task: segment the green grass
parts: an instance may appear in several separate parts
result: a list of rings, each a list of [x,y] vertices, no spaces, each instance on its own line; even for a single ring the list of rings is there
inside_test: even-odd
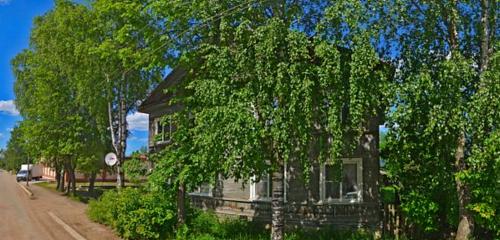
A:
[[[36,185],[53,191],[56,191],[56,183],[54,182],[39,182],[37,183],[33,183]]]
[[[262,240],[270,238],[270,229],[261,223],[253,222],[242,219],[230,218],[219,218],[214,213],[198,211],[185,227],[177,230],[177,236],[172,236],[167,239],[182,239],[205,240],[221,240],[225,239],[240,240]],[[320,229],[304,228],[288,229],[285,234],[285,240],[369,240],[374,239],[374,232],[366,229],[340,229],[332,227],[324,227]],[[391,239],[389,238],[381,238],[384,239]]]
[[[105,191],[116,188],[112,182],[96,182],[95,185],[94,192],[91,193],[87,191],[88,187],[88,183],[83,184],[81,183],[77,183],[77,188],[76,195],[70,194],[68,197],[72,200],[84,203],[88,203],[92,199],[96,199],[100,197]],[[39,186],[45,188],[51,191],[58,192],[56,189],[57,183],[51,181],[49,182],[43,182],[33,183]]]

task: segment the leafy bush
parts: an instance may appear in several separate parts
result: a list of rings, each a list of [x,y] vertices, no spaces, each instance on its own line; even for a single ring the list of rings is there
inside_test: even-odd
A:
[[[145,163],[141,161],[140,156],[138,153],[134,153],[131,159],[128,160],[124,162],[123,167],[126,175],[129,180],[133,183],[140,183],[142,177],[146,176],[147,172],[147,167]]]
[[[115,201],[119,196],[116,191],[107,191],[100,197],[99,201],[95,200],[90,200],[88,209],[87,213],[90,219],[96,222],[107,225],[111,226],[113,225],[117,215],[114,210],[115,208]]]
[[[491,238],[500,239],[500,189],[499,185],[500,173],[500,130],[496,129],[485,141],[483,146],[474,146],[472,154],[468,160],[470,170],[457,173],[457,177],[467,182],[474,191],[472,191],[472,199],[471,203],[468,207],[474,213],[477,225],[487,231],[492,237],[485,236],[480,238]]]
[[[197,212],[195,217],[191,220],[190,224],[190,228],[197,233],[204,233],[211,234],[218,233],[219,231],[220,225],[219,220],[215,214],[207,212]]]
[[[288,240],[347,240],[366,240],[373,239],[372,233],[362,229],[356,230],[351,230],[331,228],[323,228],[318,230],[310,229],[306,230],[300,229],[287,233],[285,239]]]
[[[426,196],[423,195],[417,192],[410,192],[410,193],[401,206],[403,212],[408,219],[412,222],[416,224],[420,227],[426,232],[432,232],[438,229],[436,217],[439,209],[439,205]]]
[[[233,239],[237,240],[250,239],[269,239],[269,231],[258,224],[241,219],[223,218],[218,218],[214,213],[210,212],[196,211],[189,223],[189,235],[188,239],[206,240],[211,239]]]
[[[174,239],[183,240],[187,239],[200,240],[223,240],[227,239],[238,240],[262,240],[269,239],[270,233],[262,224],[241,219],[229,218],[220,218],[212,212],[190,209],[188,216],[187,223],[175,230],[175,202],[169,194],[152,193],[137,189],[126,188],[119,192],[115,191],[109,191],[103,194],[99,201],[90,201],[88,213],[91,220],[111,226],[123,239]],[[285,240],[332,240],[339,239],[356,240],[373,239],[372,233],[363,230],[353,231],[330,228],[324,228],[320,230],[311,229],[307,230],[299,229],[286,233]]]
[[[396,199],[396,188],[393,186],[386,186],[381,188],[381,192],[382,202],[386,204],[390,204],[395,203]]]
[[[199,235],[194,238],[196,240],[218,240],[215,237],[209,234],[201,234],[203,235]]]
[[[105,192],[98,201],[91,201],[89,204],[88,214],[91,219],[97,222],[111,226],[119,235],[125,239],[158,239],[162,238],[167,234],[173,231],[173,227],[175,224],[175,205],[172,204],[173,201],[165,194],[146,192],[140,189],[125,188],[119,192],[111,191]]]
[[[208,212],[198,212],[189,224],[189,232],[184,239],[207,240],[222,240],[226,239],[239,240],[260,240],[269,239],[270,233],[262,224],[247,221],[247,220],[228,218],[219,219],[214,213]],[[327,227],[319,230],[313,229],[304,230],[302,229],[286,232],[285,240],[334,240],[338,239],[347,240],[364,240],[373,239],[372,233],[361,229],[356,231],[350,230],[344,230]]]

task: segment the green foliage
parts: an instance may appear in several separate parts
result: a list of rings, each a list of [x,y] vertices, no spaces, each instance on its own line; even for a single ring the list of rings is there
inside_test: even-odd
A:
[[[158,67],[157,63],[163,59],[158,55],[154,55],[152,49],[157,47],[153,37],[155,26],[148,19],[149,14],[136,14],[146,2],[131,1],[120,3],[112,1],[91,1],[88,6],[64,0],[56,1],[54,9],[35,19],[34,26],[31,35],[29,48],[18,54],[12,61],[13,70],[16,77],[15,87],[16,104],[22,115],[29,149],[32,156],[43,157],[50,166],[62,165],[90,174],[98,172],[103,166],[103,155],[120,142],[120,148],[114,148],[122,159],[126,149],[126,115],[137,107],[138,101],[144,98],[151,84],[159,80],[163,66]],[[144,33],[149,33],[147,38]],[[108,105],[110,113],[108,117]]]
[[[190,227],[196,231],[204,231],[202,232],[197,232],[197,234],[205,233],[210,235],[219,232],[219,228],[220,226],[218,217],[213,213],[207,212],[203,212],[199,211],[197,215],[190,223]]]
[[[396,199],[396,187],[394,186],[384,186],[383,188],[382,186],[380,191],[382,202],[386,204],[391,204],[395,203]]]
[[[487,22],[496,34],[498,6],[492,3],[489,20],[481,21],[483,6],[479,1],[417,1],[407,0],[385,1],[262,1],[252,2],[199,0],[195,1],[129,1],[95,0],[86,6],[63,0],[57,0],[54,9],[35,20],[29,47],[12,60],[15,82],[16,104],[23,118],[22,122],[13,132],[4,155],[6,167],[14,170],[29,157],[43,157],[52,165],[69,164],[85,172],[94,172],[102,166],[101,155],[114,145],[121,158],[126,148],[126,115],[136,109],[139,100],[143,99],[153,83],[158,82],[167,63],[188,70],[186,81],[170,90],[176,96],[171,103],[183,105],[184,109],[173,115],[175,130],[172,143],[156,157],[157,168],[149,181],[154,193],[142,193],[139,189],[110,194],[91,204],[90,214],[95,220],[112,225],[126,238],[155,238],[163,236],[173,211],[173,199],[167,192],[182,182],[190,190],[203,182],[214,182],[218,175],[240,179],[271,172],[289,161],[296,161],[303,165],[305,180],[313,163],[336,160],[355,146],[369,118],[387,110],[389,131],[382,145],[388,173],[399,186],[404,213],[410,223],[427,232],[447,231],[457,225],[458,206],[456,181],[465,183],[470,187],[471,203],[467,208],[473,212],[480,228],[498,236],[499,208],[498,125],[500,117],[498,40],[493,36],[487,39],[481,28]],[[236,229],[245,228],[244,222],[217,222],[209,216],[198,215],[193,224],[178,231],[180,239],[191,232],[207,239],[231,236],[226,225]],[[454,163],[458,136],[466,137],[464,166],[460,168]],[[143,170],[136,160],[126,166],[131,177],[142,175]],[[397,63],[396,81],[391,83],[392,68],[378,58]],[[389,200],[394,193],[383,188],[383,199]],[[310,157],[311,146],[318,147],[318,156]],[[484,50],[480,40],[491,40],[489,48]],[[211,233],[197,232],[199,228],[207,228]],[[290,238],[304,237],[299,232]],[[454,26],[458,37],[453,40]],[[97,209],[107,213],[99,216]],[[120,199],[115,207],[113,199]]]
[[[98,201],[92,201],[89,203],[88,214],[92,220],[101,223],[111,226],[119,235],[125,239],[160,239],[165,237],[167,233],[172,233],[175,222],[175,207],[172,203],[173,199],[164,194],[147,192],[139,189],[127,188],[118,192],[114,191],[108,191],[104,193]]]
[[[243,219],[229,218],[219,218],[212,212],[208,211],[194,210],[188,215],[187,224],[175,229],[175,213],[172,199],[172,192],[163,194],[147,192],[137,189],[126,188],[119,192],[115,191],[106,191],[99,200],[93,200],[89,202],[88,214],[91,220],[111,226],[123,239],[177,239],[181,240],[190,239],[201,239],[205,240],[212,239],[222,240],[226,239],[241,240],[261,240],[269,238],[269,229],[266,229],[262,223],[248,221]],[[350,239],[355,240],[372,239],[372,233],[364,230],[353,231],[330,228],[320,230],[314,229],[298,229],[287,232],[285,239],[293,240],[298,239],[305,240]]]
[[[62,0],[56,1],[54,9],[35,19],[30,39],[30,46],[17,55],[12,61],[13,72],[16,77],[14,88],[16,96],[16,104],[23,118],[21,126],[24,137],[26,150],[33,159],[43,159],[48,166],[60,168],[65,167],[67,171],[71,172],[77,169],[85,173],[95,173],[103,166],[102,156],[108,149],[107,145],[109,141],[108,136],[104,135],[106,127],[99,120],[107,113],[95,114],[90,113],[91,106],[83,104],[79,101],[83,94],[78,91],[78,83],[89,79],[87,73],[90,69],[83,69],[85,58],[75,52],[81,42],[87,41],[85,32],[91,19],[90,11],[85,6]]]
[[[484,231],[496,232],[495,227],[486,223],[493,219],[490,215],[496,207],[489,201],[479,200],[496,198],[493,189],[498,187],[498,175],[490,171],[495,165],[487,151],[493,149],[485,147],[498,125],[500,117],[497,109],[500,107],[498,97],[499,88],[498,41],[482,31],[486,27],[495,28],[494,16],[498,15],[498,6],[490,0],[490,9],[486,9],[485,1],[412,1],[400,0],[387,5],[380,13],[388,20],[380,23],[389,29],[383,33],[385,40],[393,39],[401,50],[394,54],[400,65],[394,88],[393,108],[388,113],[389,131],[383,154],[389,174],[401,187],[401,199],[408,215],[410,223],[415,223],[424,231],[448,232],[454,231],[458,224],[458,200],[457,183],[461,183],[470,188],[470,194],[464,193],[463,199],[471,198],[471,205],[463,207],[472,211],[479,223],[477,233]],[[458,136],[465,135],[464,157],[463,164],[456,160],[455,154],[458,150]],[[445,30],[441,28],[443,23],[449,27]],[[485,46],[481,44],[486,40],[491,42]],[[489,19],[482,15],[489,12]],[[482,71],[486,67],[487,71]]]
[[[262,225],[250,222],[246,220],[226,218],[227,219],[219,219],[214,213],[208,212],[199,212],[190,222],[189,227],[190,231],[190,235],[196,238],[200,236],[203,238],[209,236],[215,239],[243,239],[247,238],[256,239],[267,238],[269,234],[268,230],[264,230]]]
[[[438,224],[435,218],[437,214],[439,209],[439,205],[431,200],[426,196],[422,195],[417,192],[411,192],[401,200],[404,202],[401,204],[401,208],[405,215],[410,221],[415,223],[425,231],[428,232],[432,232],[438,230]]]
[[[97,201],[93,200],[89,202],[88,213],[90,219],[94,221],[102,224],[106,224],[112,226],[112,223],[115,221],[116,211],[114,210],[116,206],[115,203],[115,199],[118,199],[119,195],[117,191],[106,191]]]
[[[2,149],[0,149],[0,169],[4,169],[5,167],[5,159],[4,150]]]
[[[249,2],[197,1],[187,5],[183,2],[171,1],[158,1],[152,4],[153,11],[164,17],[167,29],[171,30],[171,48],[180,52],[180,59],[175,59],[188,73],[182,83],[168,90],[176,96],[169,104],[182,104],[183,110],[173,115],[176,128],[172,143],[158,156],[154,177],[156,186],[163,186],[168,179],[175,186],[180,183],[185,183],[192,188],[203,182],[214,182],[220,173],[225,178],[246,179],[279,170],[285,163],[293,161],[305,169],[309,169],[319,162],[339,163],[338,159],[352,152],[369,120],[385,108],[388,101],[386,91],[392,73],[390,66],[380,62],[371,43],[369,28],[358,27],[349,19],[342,16],[326,16],[325,12],[336,13],[334,6],[343,4],[323,1],[263,2],[255,4]],[[360,36],[341,39],[326,30],[332,23],[336,24],[337,18],[348,21]],[[367,9],[355,3],[356,9],[350,12],[360,18]],[[310,171],[306,170],[302,173],[307,181]],[[311,156],[312,148],[319,151],[317,155]]]
[[[357,41],[360,45],[351,50],[341,48],[330,41],[319,37],[311,40],[305,32],[297,31],[290,27],[290,23],[277,17],[267,19],[259,24],[251,21],[254,16],[243,11],[244,20],[234,26],[227,22],[232,16],[222,20],[219,31],[220,41],[213,42],[209,37],[193,52],[182,59],[182,63],[195,70],[180,87],[190,94],[177,99],[186,107],[183,116],[176,116],[177,131],[174,135],[174,144],[167,148],[162,161],[171,163],[164,166],[169,169],[185,168],[175,171],[183,176],[203,176],[207,179],[215,179],[217,172],[243,180],[272,170],[288,161],[299,161],[307,170],[315,161],[335,161],[345,152],[355,146],[368,115],[372,117],[386,98],[377,90],[385,88],[390,71],[377,61],[376,54],[366,39]],[[310,159],[308,154],[311,144],[320,144],[321,159]],[[193,120],[186,120],[187,113],[193,116]],[[179,132],[182,128],[190,132]]]
[[[142,178],[146,176],[148,170],[145,162],[143,162],[140,158],[140,153],[133,153],[131,159],[125,161],[123,168],[127,177],[132,183],[136,183],[136,184],[141,182]]]
[[[474,134],[477,141],[472,148],[470,157],[467,162],[471,168],[456,175],[463,180],[470,185],[472,190],[472,201],[469,207],[475,214],[475,218],[480,226],[491,231],[494,236],[500,239],[500,228],[498,224],[500,221],[500,134],[498,127],[500,120],[500,98],[497,96],[500,91],[500,54],[497,50],[491,58],[489,69],[481,76],[480,89],[473,99],[472,106],[472,116],[474,127]]]
[[[268,239],[268,230],[265,229],[263,224],[256,223],[245,220],[231,218],[219,219],[214,213],[206,212],[201,212],[193,218],[189,224],[189,233],[185,239],[215,239],[220,240],[224,239],[245,240],[253,240]],[[296,229],[287,231],[285,238],[287,240],[311,240],[350,239],[352,240],[373,239],[372,233],[361,229],[356,231],[331,228],[320,229],[322,230],[312,229]]]
[[[467,207],[474,212],[479,225],[487,229],[491,230],[496,237],[500,237],[500,228],[498,224],[500,221],[500,132],[497,128],[485,142],[482,148],[475,147],[469,161],[471,167],[469,171],[463,172],[457,177],[461,177],[471,185],[474,190],[472,193],[473,199],[471,205]]]
[[[104,129],[111,138],[111,145],[118,156],[117,174],[122,175],[121,167],[125,160],[128,133],[127,124],[127,115],[137,110],[139,102],[145,98],[151,85],[161,80],[163,70],[165,66],[163,62],[163,55],[166,50],[158,41],[159,36],[162,32],[161,22],[152,18],[148,11],[147,5],[150,1],[124,1],[118,2],[110,0],[98,0],[89,2],[90,18],[84,23],[88,26],[83,28],[81,33],[85,37],[84,41],[75,42],[75,56],[82,56],[78,73],[86,77],[75,82],[79,96],[78,102],[87,106],[90,113],[96,116],[96,122],[108,127]],[[124,183],[120,180],[117,185],[121,187]]]
[[[385,150],[387,161],[387,169],[395,179],[402,187],[400,192],[402,201],[409,218],[427,232],[439,230],[438,226],[452,225],[457,224],[456,218],[457,200],[456,196],[454,156],[458,135],[465,126],[465,122],[462,118],[466,112],[469,96],[462,90],[474,81],[475,77],[469,61],[459,56],[451,61],[427,60],[430,62],[418,67],[418,71],[409,69],[405,72],[404,81],[397,90],[398,99],[395,103],[395,108],[389,118],[389,131]]]
[[[362,229],[354,230],[350,230],[330,228],[317,230],[307,229],[301,229],[293,231],[287,234],[285,238],[287,240],[338,240],[342,239],[353,240],[364,240],[373,239],[373,233],[369,231]]]
[[[180,240],[188,239],[189,233],[189,229],[187,225],[185,224],[182,225],[177,227],[175,234],[175,239]]]
[[[18,171],[21,165],[27,163],[28,153],[26,150],[25,139],[21,127],[22,123],[21,125],[15,126],[11,132],[11,136],[7,144],[7,148],[2,152],[4,165],[5,169],[11,171]]]

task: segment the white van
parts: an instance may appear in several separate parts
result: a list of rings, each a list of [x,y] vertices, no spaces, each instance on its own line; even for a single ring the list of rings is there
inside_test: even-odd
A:
[[[21,180],[25,181],[28,179],[32,179],[39,180],[42,178],[43,170],[43,166],[40,164],[22,164],[21,167],[20,171],[17,173],[16,178],[17,181],[21,181]]]

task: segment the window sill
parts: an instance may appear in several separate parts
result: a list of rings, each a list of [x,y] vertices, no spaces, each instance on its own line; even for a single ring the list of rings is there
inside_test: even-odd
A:
[[[262,198],[248,199],[253,202],[271,202],[272,200],[272,199],[268,197],[263,197],[265,198]]]
[[[212,193],[206,193],[192,192],[193,193],[188,193],[188,195],[193,196],[198,196],[209,197],[213,197]]]
[[[163,140],[161,141],[155,141],[155,145],[166,145],[172,142],[170,141],[172,140]]]
[[[361,204],[364,202],[361,200],[351,200],[337,199],[333,199],[331,200],[321,200],[316,203],[318,205],[336,205],[355,204]]]

